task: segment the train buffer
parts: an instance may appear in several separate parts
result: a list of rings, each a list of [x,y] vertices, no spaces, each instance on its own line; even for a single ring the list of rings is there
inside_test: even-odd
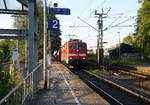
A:
[[[63,65],[58,62],[53,62],[52,67],[52,68],[50,71],[50,89],[46,90],[41,90],[37,96],[35,100],[35,105],[110,105],[107,101],[96,93],[89,87],[76,75],[75,75],[70,71]]]

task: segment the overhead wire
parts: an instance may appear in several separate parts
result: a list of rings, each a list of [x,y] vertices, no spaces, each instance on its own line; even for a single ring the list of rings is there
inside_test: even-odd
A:
[[[3,0],[5,8],[6,9],[7,9],[6,0]]]
[[[80,14],[80,15],[84,15],[83,14],[87,7],[91,6],[92,3],[93,5],[93,0],[89,0],[88,6],[86,6]],[[77,28],[78,27],[74,27],[70,33],[70,34],[74,34],[73,33]],[[77,21],[79,20],[76,18],[74,22],[73,26],[75,26]],[[78,17],[80,16],[76,16]]]
[[[72,27],[73,29],[72,28],[71,34],[73,34],[73,33],[77,28],[78,27],[75,27],[79,25],[76,25],[77,19],[76,19]],[[103,0],[100,5],[102,6],[109,0]],[[90,15],[89,16],[84,18],[83,21],[87,18],[88,19],[89,19],[91,15],[92,15],[94,11],[90,12]],[[91,3],[92,5],[93,4],[93,0],[92,1],[92,3],[91,2],[90,0],[89,5],[92,6]],[[83,14],[86,9],[86,7],[82,13],[81,11],[81,15],[84,15]],[[78,17],[80,16],[77,16],[78,20],[80,18],[80,20],[82,19],[80,17],[82,16]],[[100,8],[100,6],[96,7],[98,8],[94,8],[96,9]],[[94,30],[98,30],[94,27],[93,28]],[[88,7],[89,7],[89,6],[88,5]],[[86,27],[87,27],[87,26],[86,25]],[[75,28],[73,28],[73,27],[74,27]]]
[[[103,2],[99,5],[104,5],[104,3],[105,3],[109,0],[103,0]],[[87,17],[88,18],[92,15],[94,11],[90,12],[90,15],[89,16],[84,18],[84,21]],[[75,26],[71,33],[72,35],[73,31],[75,31],[76,29],[76,28]],[[93,2],[93,0],[91,0],[89,3],[90,6],[92,4],[91,1]],[[97,9],[101,6],[99,6],[95,9]],[[77,25],[75,24],[74,22],[73,26]],[[78,15],[77,18],[79,17]],[[77,21],[76,19],[75,22]],[[82,11],[81,13],[83,13]],[[88,5],[88,7],[89,7],[89,6]],[[86,9],[85,8],[85,10],[86,10]],[[81,17],[81,16],[80,15],[80,17]]]
[[[119,26],[119,25],[124,23],[135,18],[137,16],[132,16],[134,17],[131,17],[115,25],[111,26],[105,28],[104,31],[110,29],[110,28]]]
[[[124,16],[124,17],[124,18],[128,18],[127,17],[126,15],[125,17],[124,15],[127,13],[129,14],[129,12],[131,12],[137,9],[138,8],[135,8],[131,10],[127,10],[127,11],[123,13],[119,13],[112,15],[107,16],[107,18],[110,16],[120,15],[112,22],[105,28],[103,29],[106,30],[110,27],[115,27],[117,26],[112,26],[112,24],[113,24],[118,20],[122,18],[123,18],[123,17]],[[130,27],[132,25],[127,25]],[[131,17],[130,16],[130,18],[131,18]],[[129,19],[127,19],[127,20],[128,20]]]
[[[104,30],[109,27],[119,19],[120,19],[123,14],[122,14],[117,18],[104,29]]]
[[[94,13],[96,9],[100,8],[100,6],[97,7],[93,10],[92,10],[88,16],[88,17],[83,18],[86,19],[86,18],[89,19],[93,13]],[[109,0],[103,0],[104,1],[100,4],[103,8],[103,5]]]

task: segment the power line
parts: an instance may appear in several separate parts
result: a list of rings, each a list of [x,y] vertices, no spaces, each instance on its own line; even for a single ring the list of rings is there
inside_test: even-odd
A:
[[[78,27],[80,26],[74,26],[76,25],[76,21],[77,21],[76,19],[72,27],[69,28],[73,28],[71,32],[72,35],[73,33],[77,28]],[[92,9],[92,13],[91,11],[89,16],[84,18],[85,19],[81,19],[81,20],[85,20],[86,18],[89,19],[89,18],[93,13],[94,11]],[[100,5],[102,5],[108,1],[109,0],[103,0],[103,1]],[[89,2],[90,7],[91,5],[93,2],[93,0],[92,0]],[[96,9],[100,7],[99,5],[98,7]],[[78,18],[79,16],[77,16],[77,20]],[[92,3],[90,2],[92,1]],[[89,9],[89,6],[88,7]],[[85,10],[86,10],[86,9],[85,8]],[[83,12],[82,11],[82,13],[83,13]],[[80,17],[81,17],[82,16],[80,16]],[[93,26],[92,25],[92,27],[93,27]],[[94,28],[94,30],[95,30],[95,29]]]
[[[113,27],[115,27],[119,26],[119,25],[129,21],[130,20],[135,18],[137,16],[132,16],[134,17],[130,17],[130,18],[123,21],[115,25],[111,26],[110,25],[103,30],[105,31]]]
[[[93,26],[88,23],[79,17],[76,17],[79,19],[83,22],[85,23],[95,30],[98,31],[98,29],[97,29]]]
[[[92,13],[91,11],[89,15],[87,18],[90,18],[95,11],[96,10],[101,7],[100,6],[96,7],[93,11],[92,9]],[[104,4],[105,3],[109,0],[103,0],[103,3],[102,1],[100,5],[103,6]]]
[[[111,24],[106,27],[109,27],[119,19],[121,18],[121,14],[119,17],[115,19],[112,23],[109,23]],[[105,27],[104,31],[106,29]],[[123,15],[123,14],[122,13],[122,15]]]

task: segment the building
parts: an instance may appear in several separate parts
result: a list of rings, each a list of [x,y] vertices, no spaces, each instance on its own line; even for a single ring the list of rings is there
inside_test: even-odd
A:
[[[124,59],[135,58],[139,58],[140,56],[139,57],[140,53],[139,53],[137,48],[127,44],[123,43],[119,44],[112,45],[110,48],[106,48],[104,52],[106,53],[104,54],[105,56],[106,57],[110,59]]]

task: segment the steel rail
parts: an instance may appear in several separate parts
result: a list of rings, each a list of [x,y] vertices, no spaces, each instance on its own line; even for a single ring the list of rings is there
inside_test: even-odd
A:
[[[118,71],[121,73],[127,74],[132,76],[144,79],[149,79],[150,77],[149,78],[150,75],[143,74],[139,72],[134,71],[131,69],[124,67],[115,66],[113,67],[120,69]]]
[[[148,103],[150,102],[150,99],[139,94],[130,90],[115,83],[107,79],[99,77],[99,76],[88,71],[84,70],[83,71],[93,76],[95,76],[95,77],[100,79],[107,83],[108,83],[126,92],[132,95],[133,96],[137,97],[142,100]]]
[[[120,101],[116,99],[108,93],[102,89],[98,87],[92,82],[89,80],[83,79],[87,82],[89,82],[87,83],[91,85],[95,88],[97,88],[95,89],[99,91],[106,96],[106,97],[110,99],[108,100],[112,102],[110,103],[113,103],[115,105],[124,105],[124,104],[120,102]]]

